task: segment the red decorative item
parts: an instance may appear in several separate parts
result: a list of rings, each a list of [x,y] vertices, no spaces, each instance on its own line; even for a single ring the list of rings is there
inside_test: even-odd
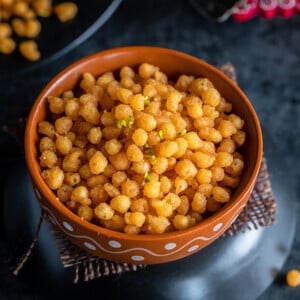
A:
[[[300,2],[299,1],[293,0],[282,0],[280,1],[279,2],[279,14],[283,16],[284,17],[289,17],[294,14],[294,12],[296,8],[296,2]],[[298,4],[299,6],[299,3]]]
[[[296,5],[295,9],[296,13],[300,14],[300,0],[296,0]]]
[[[258,9],[261,15],[267,19],[271,19],[272,18],[276,15],[278,7],[278,1],[276,0],[260,0],[259,2]]]
[[[270,19],[276,16],[280,16],[286,18],[291,16],[296,13],[300,14],[300,0],[245,0],[237,3],[234,7],[232,11],[232,15],[233,19],[240,22],[249,20],[257,16],[261,16],[267,19]]]
[[[233,18],[237,21],[246,21],[256,16],[258,12],[258,0],[246,0],[238,3],[233,9],[232,14]]]

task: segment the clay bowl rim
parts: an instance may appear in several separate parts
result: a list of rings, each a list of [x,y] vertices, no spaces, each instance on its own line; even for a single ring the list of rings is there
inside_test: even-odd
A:
[[[259,171],[262,158],[263,146],[262,132],[259,120],[255,111],[250,101],[234,81],[217,68],[198,58],[182,52],[173,49],[149,46],[129,46],[125,47],[121,47],[100,51],[82,58],[76,61],[61,71],[48,82],[37,97],[30,111],[27,122],[25,132],[25,157],[30,174],[34,184],[47,200],[52,207],[66,218],[77,224],[81,227],[98,235],[101,234],[108,237],[114,237],[120,240],[143,241],[164,240],[167,238],[178,238],[189,235],[195,235],[198,231],[205,230],[219,219],[221,219],[232,211],[235,207],[240,205],[251,191],[253,187]],[[39,165],[35,156],[36,150],[36,142],[32,137],[36,128],[36,123],[38,112],[45,100],[48,92],[54,85],[58,84],[76,70],[77,71],[90,60],[98,59],[103,56],[113,56],[122,53],[141,51],[147,51],[164,54],[171,54],[194,63],[201,68],[207,69],[215,74],[235,91],[244,103],[251,115],[252,121],[255,125],[258,149],[256,149],[257,153],[256,161],[251,175],[242,192],[220,210],[196,225],[187,229],[160,234],[131,235],[124,233],[111,230],[83,220],[67,208],[63,203],[59,202],[54,194],[47,185],[40,175]]]

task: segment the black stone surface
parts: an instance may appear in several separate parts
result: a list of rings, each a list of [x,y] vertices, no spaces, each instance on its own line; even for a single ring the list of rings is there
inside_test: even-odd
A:
[[[300,16],[294,16],[289,19],[277,18],[270,20],[257,18],[245,23],[236,23],[230,20],[221,24],[209,22],[195,12],[188,2],[179,0],[151,1],[125,0],[114,15],[88,40],[62,57],[31,72],[10,78],[0,69],[0,124],[15,124],[18,118],[27,116],[29,109],[35,98],[47,82],[58,72],[77,59],[100,50],[125,45],[151,45],[172,48],[197,56],[216,66],[229,62],[235,65],[238,76],[238,83],[252,102],[265,129],[270,135],[277,150],[284,161],[282,171],[296,182],[297,215],[299,212],[300,178],[299,160],[300,152],[300,97],[299,90],[300,68]],[[285,285],[284,273],[291,268],[300,268],[300,229],[297,228],[293,247],[287,260],[271,286],[260,296],[259,300],[284,299],[292,300],[300,298],[300,288],[290,288]],[[1,170],[0,191],[3,191],[3,181],[12,161],[21,154],[20,147],[10,135],[0,132],[0,156]],[[3,217],[0,221],[0,285],[4,276],[8,276],[6,238],[4,234]],[[15,281],[5,282],[8,289],[22,291],[23,299],[26,299],[26,283],[15,286]],[[3,298],[0,290],[0,299],[15,299],[8,296]],[[29,292],[27,299],[34,299]],[[0,200],[0,213],[2,213],[2,204]]]

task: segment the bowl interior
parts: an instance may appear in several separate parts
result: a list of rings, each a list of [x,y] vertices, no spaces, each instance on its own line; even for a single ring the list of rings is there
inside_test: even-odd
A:
[[[259,170],[262,154],[262,135],[258,119],[254,110],[250,102],[237,85],[224,74],[217,69],[199,59],[174,50],[152,47],[124,47],[100,52],[80,60],[67,68],[53,78],[40,94],[35,102],[28,119],[25,138],[26,159],[30,173],[37,187],[44,192],[49,200],[54,206],[58,205],[54,195],[40,176],[40,167],[37,159],[38,155],[38,149],[37,144],[39,139],[36,128],[39,121],[43,120],[47,117],[46,99],[48,95],[58,96],[66,90],[75,88],[80,78],[84,72],[89,72],[96,76],[107,71],[118,71],[122,66],[127,65],[134,67],[141,63],[146,62],[159,66],[161,71],[166,73],[171,80],[182,74],[193,75],[210,79],[223,96],[232,103],[234,112],[241,116],[245,121],[244,129],[247,134],[247,139],[241,151],[244,156],[246,166],[242,175],[240,183],[235,191],[231,200],[217,213],[196,226],[204,226],[209,220],[219,214],[229,211],[231,206],[236,205],[239,197],[248,194],[254,183]],[[95,229],[95,225],[76,219],[85,226]],[[58,208],[67,213],[68,209],[61,204]],[[104,230],[105,233],[110,230]],[[76,218],[75,214],[72,218]]]

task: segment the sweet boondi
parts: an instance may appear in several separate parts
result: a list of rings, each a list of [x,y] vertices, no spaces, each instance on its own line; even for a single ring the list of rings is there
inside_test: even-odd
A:
[[[207,78],[198,78],[181,74],[174,83],[156,66],[143,63],[136,70],[125,65],[118,73],[107,72],[96,77],[88,73],[83,74],[77,88],[72,91],[66,91],[59,97],[48,97],[49,111],[49,118],[39,123],[38,131],[41,137],[39,146],[42,175],[48,185],[56,194],[59,200],[80,217],[86,220],[110,229],[132,234],[145,233],[155,234],[185,229],[194,225],[218,210],[230,200],[231,194],[238,184],[244,165],[243,157],[237,149],[244,144],[246,135],[243,129],[244,121],[237,115],[233,113],[231,103],[224,98]]]

